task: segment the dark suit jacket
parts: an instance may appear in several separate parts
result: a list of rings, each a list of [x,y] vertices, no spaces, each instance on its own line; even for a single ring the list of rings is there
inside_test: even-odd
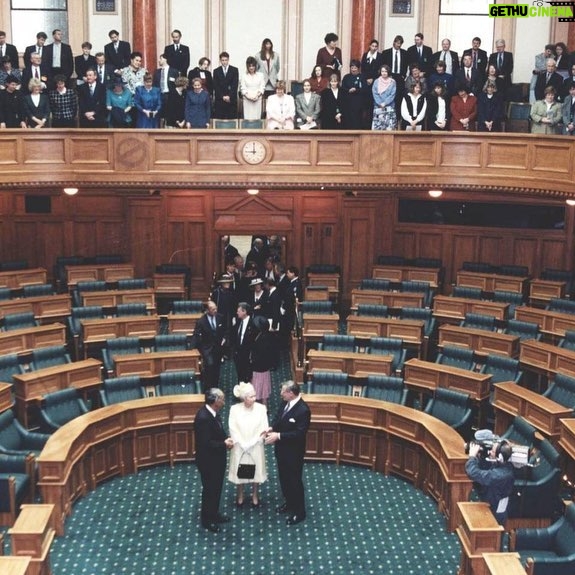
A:
[[[499,52],[496,52],[491,54],[488,61],[488,66],[493,65],[497,70],[497,76],[504,76],[503,80],[503,84],[507,89],[511,84],[511,78],[514,66],[513,55],[511,52],[503,51],[503,60],[501,68],[497,66]]]
[[[25,94],[21,100],[21,120],[26,121],[28,125],[33,128],[36,127],[36,123],[30,119],[33,117],[40,119],[48,119],[50,115],[49,99],[46,94],[41,94],[40,97],[39,105],[35,107],[30,94]]]
[[[175,90],[175,81],[178,77],[179,73],[178,69],[170,66],[167,71],[168,77],[167,86],[168,84],[168,91]],[[153,75],[153,86],[160,88],[160,90],[162,89],[161,84],[161,68],[158,68]]]
[[[257,334],[252,318],[250,317],[241,344],[239,338],[239,324],[237,323],[231,328],[231,341],[234,351],[234,360],[240,381],[249,381],[252,372],[250,356],[253,343]]]
[[[221,361],[223,350],[222,345],[222,341],[228,337],[227,328],[224,323],[224,317],[220,314],[216,314],[216,330],[212,330],[207,314],[205,314],[197,321],[193,336],[195,345],[201,354],[203,362],[205,366],[211,366]]]
[[[223,479],[226,463],[226,448],[225,444],[226,434],[223,427],[204,405],[198,411],[195,418],[194,426],[196,457],[196,463],[201,474],[207,473],[221,475],[221,481]]]
[[[5,51],[4,56],[10,57],[11,65],[12,63],[12,68],[16,69],[20,69],[19,62],[19,57],[17,48],[14,45],[6,43],[5,46]]]
[[[272,320],[271,328],[275,330],[279,329],[279,325],[281,318],[281,314],[280,309],[282,302],[282,294],[278,287],[270,294],[269,292],[266,302],[265,310],[265,315],[267,318]]]
[[[81,127],[105,127],[107,117],[106,98],[106,87],[102,84],[96,81],[94,95],[91,95],[89,85],[86,83],[78,87],[79,118]],[[90,111],[96,112],[95,121],[87,121],[84,114]]]
[[[361,73],[365,78],[372,79],[376,79],[380,74],[380,67],[384,64],[382,52],[377,52],[374,59],[370,62],[368,62],[368,58],[369,52],[363,54],[361,61]]]
[[[415,44],[407,49],[408,65],[416,63],[419,65],[421,71],[428,75],[431,73],[432,69],[433,54],[432,49],[428,46],[422,45],[422,54],[420,58],[416,45]]]
[[[451,56],[452,64],[452,76],[459,70],[460,66],[459,57],[457,52],[450,50],[449,52]],[[433,54],[432,59],[432,66],[434,67],[437,62],[441,59],[442,54],[442,50]],[[430,91],[433,86],[429,86]]]
[[[60,66],[60,72],[68,78],[72,76],[74,69],[74,60],[72,50],[70,45],[63,42],[61,43]],[[52,65],[53,51],[53,44],[49,44],[44,47],[42,58],[42,64],[48,68],[50,76],[51,76],[55,73]]]
[[[280,441],[275,443],[275,448],[276,456],[286,462],[294,462],[295,466],[302,464],[305,453],[306,441],[306,435],[309,428],[311,417],[310,409],[304,400],[300,399],[288,412],[284,414],[284,410],[286,403],[282,402],[277,413],[276,419],[273,425],[273,430],[280,433]]]
[[[28,86],[30,80],[33,76],[31,67],[29,66],[22,71],[21,89],[23,93],[29,93]],[[40,67],[40,74],[41,78],[46,78],[45,82],[49,90],[50,86],[50,78],[48,70],[45,66],[41,64]]]
[[[203,87],[207,90],[212,98],[214,91],[214,86],[212,74],[209,70],[204,70],[205,78]],[[200,74],[202,72],[199,67],[196,67],[188,73],[189,86],[191,87],[193,78],[201,78]]]
[[[482,91],[483,85],[483,79],[480,75],[478,71],[472,68],[471,71],[471,77],[470,81],[467,80],[465,68],[462,67],[455,76],[455,93],[461,85],[466,85],[470,91],[476,96]]]
[[[552,86],[555,90],[557,94],[561,94],[563,83],[563,77],[555,71],[550,78],[548,82],[545,73],[538,76],[536,82],[534,92],[536,100],[544,100],[544,91],[546,87]]]
[[[215,69],[213,73],[213,79],[216,102],[221,101],[224,96],[230,96],[230,105],[237,103],[239,80],[239,72],[237,67],[229,66],[225,77],[221,66]]]
[[[85,59],[83,54],[74,58],[74,69],[76,73],[78,80],[83,80],[86,74],[87,70],[91,68],[96,69],[97,65],[95,56],[89,55],[87,59]]]
[[[32,54],[38,51],[38,47],[37,44],[35,44],[25,48],[25,51],[23,56],[24,66],[25,67],[29,67],[31,63],[31,62],[30,58]],[[43,46],[41,54],[42,59],[44,59],[44,55],[45,53],[44,51],[46,46]]]
[[[486,51],[479,49],[477,59],[477,69],[481,76],[484,77],[486,73],[488,63],[488,59]],[[466,55],[473,55],[472,47],[464,51],[461,58],[460,67],[463,68],[463,57]],[[472,64],[473,66],[473,59]]]
[[[404,78],[407,74],[409,62],[408,59],[408,54],[406,50],[400,48],[400,70],[399,75]],[[385,64],[389,66],[393,72],[393,56],[394,52],[392,47],[382,52],[382,65]]]
[[[94,69],[96,70],[98,82],[102,83],[107,87],[111,87],[115,80],[118,76],[114,73],[114,67],[109,64],[104,64],[103,71],[103,77],[104,75],[103,83],[100,76],[98,65],[94,65]]]
[[[173,43],[164,48],[164,53],[168,62],[169,66],[178,70],[180,75],[186,76],[190,63],[190,52],[189,47],[180,43],[178,52],[177,52]]]
[[[129,42],[121,40],[119,42],[117,53],[114,48],[114,44],[111,42],[105,45],[104,50],[106,63],[113,65],[114,70],[124,68],[130,64],[131,46]]]

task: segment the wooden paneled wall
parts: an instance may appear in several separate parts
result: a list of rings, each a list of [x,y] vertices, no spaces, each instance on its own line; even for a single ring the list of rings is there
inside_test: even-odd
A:
[[[379,254],[398,254],[409,258],[422,257],[441,258],[446,268],[446,281],[451,283],[463,261],[484,261],[494,264],[515,264],[528,266],[534,276],[546,267],[570,268],[573,238],[573,211],[568,208],[565,228],[551,231],[401,223],[397,221],[397,199],[407,195],[400,191],[387,193],[299,190],[262,190],[258,196],[248,196],[244,190],[168,190],[119,192],[112,189],[69,196],[52,193],[52,214],[25,214],[24,191],[5,192],[0,195],[0,261],[24,258],[33,266],[46,266],[50,272],[58,255],[120,254],[135,264],[137,277],[151,276],[157,263],[166,262],[189,264],[192,269],[194,296],[205,297],[213,273],[220,270],[219,237],[224,234],[250,234],[256,232],[280,234],[286,238],[287,263],[304,267],[317,262],[338,264],[343,268],[343,288],[347,293],[366,277]],[[474,200],[489,199],[475,193]],[[528,201],[512,197],[509,201]],[[411,193],[410,197],[428,197]]]

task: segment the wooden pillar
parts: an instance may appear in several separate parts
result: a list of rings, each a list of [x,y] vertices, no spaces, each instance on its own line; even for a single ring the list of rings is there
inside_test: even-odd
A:
[[[376,36],[374,28],[375,22],[375,0],[354,0],[353,5],[352,27],[351,46],[351,58],[361,59],[362,54],[368,49],[370,40]]]
[[[567,42],[566,42],[570,52],[575,50],[575,22],[569,22],[568,27]]]
[[[133,39],[132,46],[133,49],[141,52],[143,56],[143,65],[150,73],[156,69],[157,59],[159,55],[156,42],[156,0],[132,0],[132,35]]]

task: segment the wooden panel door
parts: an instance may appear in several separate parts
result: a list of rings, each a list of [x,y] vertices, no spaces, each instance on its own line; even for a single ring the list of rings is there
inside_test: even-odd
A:
[[[130,242],[131,251],[130,260],[135,264],[135,277],[150,277],[153,273],[156,265],[161,262],[162,247],[165,239],[162,235],[162,225],[161,198],[151,197],[143,199],[134,199],[129,202]]]

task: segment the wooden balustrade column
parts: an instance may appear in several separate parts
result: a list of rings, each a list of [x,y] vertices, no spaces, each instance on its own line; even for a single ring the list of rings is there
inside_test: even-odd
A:
[[[143,65],[148,71],[153,72],[156,68],[157,59],[159,54],[156,42],[156,0],[132,0],[133,25],[132,34],[133,39],[132,46],[132,50],[141,52],[143,56]]]
[[[351,58],[361,59],[362,54],[368,49],[370,40],[377,36],[375,33],[375,0],[354,0],[353,5],[352,20],[351,43]],[[342,64],[346,72],[348,69],[348,62]]]

